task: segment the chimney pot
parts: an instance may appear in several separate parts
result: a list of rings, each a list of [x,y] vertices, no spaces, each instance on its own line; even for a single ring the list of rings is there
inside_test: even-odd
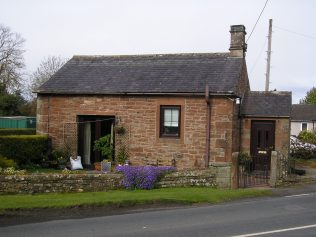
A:
[[[230,50],[230,56],[235,57],[245,57],[245,53],[247,50],[247,45],[245,41],[246,29],[244,25],[232,25],[230,30],[231,36],[231,42],[229,50]]]

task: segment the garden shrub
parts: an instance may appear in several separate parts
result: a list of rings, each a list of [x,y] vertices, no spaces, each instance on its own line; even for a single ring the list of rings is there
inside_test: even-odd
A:
[[[292,158],[297,159],[302,159],[307,160],[312,159],[316,159],[316,150],[311,150],[303,148],[299,148],[294,150],[292,148],[291,152],[291,154],[290,152]]]
[[[16,129],[0,129],[0,136],[17,135],[35,135],[36,133],[36,129],[30,128],[20,129],[14,128]]]
[[[49,140],[48,136],[44,135],[23,135],[17,136],[0,136],[0,155],[4,156],[15,161],[19,167],[25,167],[29,165],[36,164],[41,164],[42,159],[48,154],[49,148]]]
[[[238,155],[238,164],[241,166],[249,166],[249,165],[252,161],[252,159],[250,155],[248,154],[250,153],[244,152],[240,152]]]
[[[155,184],[162,175],[176,170],[176,168],[171,166],[163,166],[159,167],[151,166],[118,166],[115,171],[122,172],[124,176],[123,183],[126,189],[153,189]]]
[[[309,143],[314,144],[316,145],[316,133],[315,131],[311,131],[303,130],[305,131],[301,131],[298,136],[298,139],[302,140],[301,141]]]
[[[298,159],[307,159],[305,160],[312,159],[316,159],[316,145],[314,145],[310,143],[303,142],[298,139],[295,137],[291,136],[290,153],[293,158]]]
[[[16,166],[16,162],[15,164],[14,160],[6,158],[6,157],[0,155],[0,167],[3,168],[13,167],[15,168]]]
[[[62,145],[64,146],[51,150],[53,151],[49,150],[50,151],[47,156],[44,156],[42,161],[41,163],[41,167],[44,168],[62,169],[66,168],[67,165],[69,165],[71,154],[72,153],[69,144],[66,143]]]

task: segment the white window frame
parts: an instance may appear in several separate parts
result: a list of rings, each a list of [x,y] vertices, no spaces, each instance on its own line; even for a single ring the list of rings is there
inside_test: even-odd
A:
[[[301,131],[308,130],[308,123],[306,122],[302,122],[301,125]],[[303,125],[305,125],[306,123],[306,129],[303,130]]]
[[[160,137],[169,137],[180,138],[181,122],[181,106],[177,105],[161,105],[160,108]],[[168,127],[177,129],[177,134],[169,133],[165,130]],[[165,114],[168,110],[169,114]]]

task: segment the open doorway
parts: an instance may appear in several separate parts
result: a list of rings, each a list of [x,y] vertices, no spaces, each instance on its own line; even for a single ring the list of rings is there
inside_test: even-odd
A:
[[[82,162],[85,167],[91,167],[95,162],[99,162],[102,160],[101,153],[93,150],[94,142],[99,139],[99,138],[109,134],[114,134],[113,130],[115,121],[115,116],[103,116],[83,115],[79,115],[77,119],[78,119],[78,153],[82,158]],[[114,142],[114,138],[112,137],[112,138]]]

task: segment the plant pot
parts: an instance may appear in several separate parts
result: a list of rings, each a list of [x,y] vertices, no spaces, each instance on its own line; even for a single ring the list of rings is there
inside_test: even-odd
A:
[[[101,162],[101,171],[104,172],[110,172],[111,170],[111,162]]]
[[[96,171],[101,171],[101,162],[96,162],[95,164],[94,162],[94,167]]]

